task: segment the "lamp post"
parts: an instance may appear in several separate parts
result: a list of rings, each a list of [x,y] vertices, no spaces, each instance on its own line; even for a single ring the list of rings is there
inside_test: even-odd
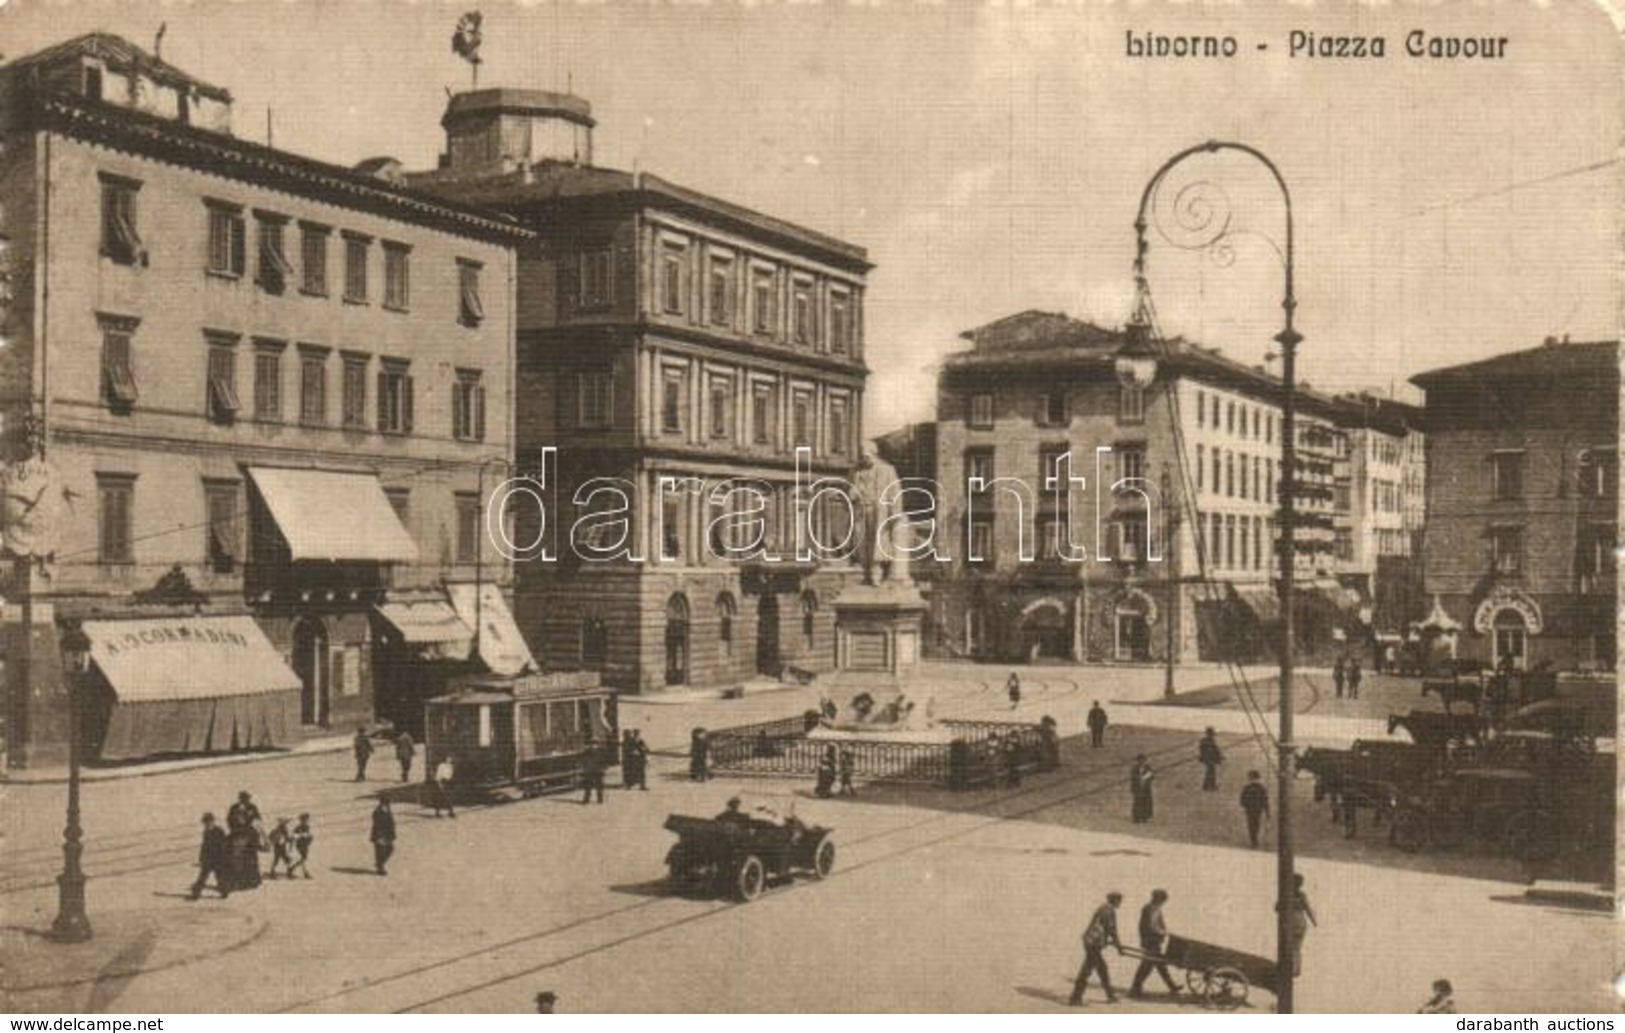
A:
[[[1166,638],[1165,646],[1164,693],[1165,698],[1175,697],[1175,653],[1176,641],[1175,616],[1178,611],[1177,596],[1179,589],[1175,559],[1177,552],[1176,532],[1180,514],[1174,501],[1172,472],[1169,464],[1165,463],[1161,475],[1160,494],[1164,511],[1163,529],[1165,576],[1168,589],[1164,619]]]
[[[81,867],[83,833],[80,822],[81,682],[89,667],[91,644],[78,622],[67,625],[60,641],[67,668],[67,687],[69,718],[69,766],[68,797],[63,848],[64,866],[59,878],[59,910],[52,927],[51,938],[60,943],[75,943],[90,940],[93,934],[86,910],[85,895],[86,878]]]
[[[1294,510],[1296,442],[1295,357],[1303,336],[1295,330],[1294,255],[1293,215],[1290,192],[1277,166],[1262,152],[1244,143],[1212,140],[1183,150],[1165,161],[1144,187],[1135,224],[1137,246],[1134,264],[1136,304],[1129,328],[1132,338],[1149,339],[1153,316],[1145,265],[1154,199],[1167,174],[1192,156],[1231,152],[1251,157],[1267,169],[1279,189],[1285,208],[1283,247],[1276,248],[1284,266],[1283,329],[1273,337],[1281,347],[1282,371],[1281,478],[1279,488],[1279,599],[1282,612],[1279,649],[1279,727],[1277,747],[1277,946],[1278,1012],[1285,1014],[1294,1012],[1293,960],[1298,936],[1291,793],[1296,764],[1293,737],[1295,514]],[[1178,229],[1187,239],[1175,239],[1159,221],[1156,227],[1164,240],[1182,249],[1228,255],[1229,237],[1248,231],[1233,227],[1226,197],[1216,184],[1204,181],[1182,189],[1175,200]]]

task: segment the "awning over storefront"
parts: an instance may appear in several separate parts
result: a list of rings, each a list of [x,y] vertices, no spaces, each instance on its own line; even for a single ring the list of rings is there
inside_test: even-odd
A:
[[[250,468],[249,472],[289,548],[293,561],[414,562],[419,558],[416,544],[402,525],[374,475],[300,469]]]
[[[1279,597],[1274,587],[1270,586],[1234,588],[1237,599],[1262,623],[1268,624],[1279,620],[1281,615]]]
[[[380,605],[376,608],[379,615],[388,622],[403,642],[416,647],[423,656],[432,659],[466,659],[469,653],[473,631],[472,626],[461,618],[449,603],[436,600],[417,602],[393,602]]]
[[[537,668],[536,664],[498,587],[493,584],[481,585],[477,594],[474,584],[457,583],[446,586],[452,605],[458,617],[470,627],[479,627],[478,641],[480,658],[493,673],[508,676]]]
[[[173,618],[85,622],[82,628],[91,641],[91,658],[113,692],[114,700],[100,752],[102,759],[120,760],[167,753],[205,752],[292,745],[298,738],[301,682],[250,617]]]

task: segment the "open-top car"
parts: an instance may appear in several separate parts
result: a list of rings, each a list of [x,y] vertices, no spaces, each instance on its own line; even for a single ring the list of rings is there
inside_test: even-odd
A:
[[[828,876],[834,868],[836,849],[830,829],[804,823],[792,815],[785,817],[761,817],[730,809],[713,819],[671,814],[663,826],[678,835],[678,842],[670,848],[666,859],[670,882],[677,888],[697,888],[720,894],[731,893],[744,902],[754,901],[771,883],[788,881],[800,872],[821,879]]]

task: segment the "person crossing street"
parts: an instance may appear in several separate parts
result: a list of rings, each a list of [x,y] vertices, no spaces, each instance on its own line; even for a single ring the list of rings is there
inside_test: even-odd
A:
[[[1149,956],[1142,959],[1133,979],[1129,993],[1131,997],[1142,997],[1145,982],[1154,971],[1160,976],[1171,994],[1176,995],[1180,992],[1169,971],[1167,963],[1161,959],[1168,937],[1166,925],[1162,910],[1169,896],[1165,889],[1154,889],[1149,901],[1142,909],[1139,921],[1139,937],[1141,950]]]
[[[1121,952],[1122,947],[1116,927],[1116,911],[1123,899],[1122,893],[1114,891],[1108,894],[1105,902],[1095,912],[1083,936],[1084,960],[1076,977],[1069,1002],[1073,1006],[1081,1006],[1090,974],[1098,975],[1109,1003],[1116,1003],[1117,997],[1112,987],[1103,952],[1107,946],[1114,946]]]

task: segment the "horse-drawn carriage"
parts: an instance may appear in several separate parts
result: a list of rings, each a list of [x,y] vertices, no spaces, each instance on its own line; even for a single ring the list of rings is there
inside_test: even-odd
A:
[[[699,888],[720,894],[731,893],[744,903],[756,900],[771,883],[788,881],[801,872],[822,880],[832,873],[837,850],[830,829],[803,823],[793,815],[769,821],[737,812],[711,819],[670,814],[663,827],[679,837],[666,856],[670,884],[678,888]]]

